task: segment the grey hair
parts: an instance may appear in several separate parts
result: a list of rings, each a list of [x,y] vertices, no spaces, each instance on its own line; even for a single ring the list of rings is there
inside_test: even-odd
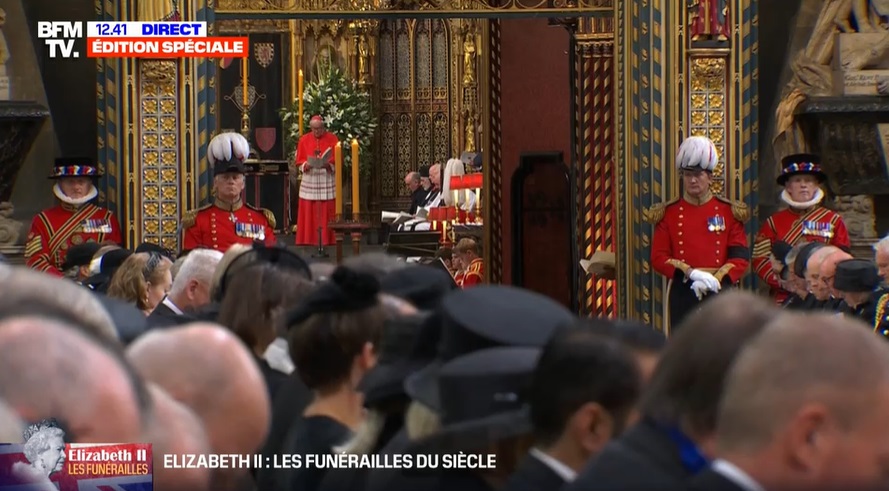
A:
[[[190,252],[186,257],[175,277],[169,293],[172,296],[180,295],[186,288],[190,281],[195,280],[201,283],[205,284],[209,287],[211,284],[218,265],[222,259],[224,253],[210,249],[197,249]]]
[[[421,179],[420,174],[416,171],[412,171],[407,174],[406,179],[414,183],[419,183]]]
[[[889,253],[889,235],[876,242],[873,246],[875,252],[880,252]]]
[[[785,264],[793,273],[793,268],[800,251],[809,243],[805,242],[801,242],[801,243],[794,245],[791,249],[787,254],[785,258]]]
[[[30,463],[35,463],[42,453],[52,449],[52,440],[64,438],[64,431],[60,429],[57,425],[48,421],[44,421],[39,423],[29,426],[24,435],[26,441],[24,445],[23,452]]]

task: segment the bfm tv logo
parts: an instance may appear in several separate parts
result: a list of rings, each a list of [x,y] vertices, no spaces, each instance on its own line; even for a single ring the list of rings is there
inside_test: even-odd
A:
[[[83,22],[57,21],[40,21],[38,24],[38,39],[44,39],[45,44],[49,50],[49,58],[56,58],[60,56],[63,58],[80,58],[80,53],[74,50],[74,46],[75,40],[83,37]]]

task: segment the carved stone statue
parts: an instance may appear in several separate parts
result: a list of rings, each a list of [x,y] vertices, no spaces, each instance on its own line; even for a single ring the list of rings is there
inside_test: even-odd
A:
[[[463,86],[468,86],[474,83],[476,79],[475,74],[476,44],[475,35],[470,29],[464,35],[463,49],[464,53],[463,82]]]
[[[0,8],[0,100],[6,101],[11,99],[10,80],[7,74],[7,64],[10,58],[10,54],[5,35],[2,29],[5,25],[6,19],[6,11]]]
[[[0,246],[12,246],[17,244],[19,238],[23,227],[23,223],[12,219],[14,209],[12,203],[8,202],[0,202]]]
[[[862,195],[854,195],[850,196],[840,196],[835,199],[834,206],[837,212],[841,214],[851,237],[863,239],[873,240],[877,239],[875,224],[873,200],[872,196]]]
[[[170,21],[179,21],[179,14],[176,0],[138,0],[138,21],[143,22]]]
[[[360,34],[358,42],[358,82],[361,84],[367,84],[370,80],[370,47],[366,35]]]
[[[332,45],[323,45],[317,51],[314,58],[314,77],[315,81],[320,81],[325,80],[329,77],[331,72],[336,65],[335,50]]]
[[[810,97],[830,95],[833,89],[833,78],[831,65],[839,32],[853,32],[852,23],[858,23],[851,0],[813,0],[822,5],[812,33],[804,49],[799,52],[791,64],[793,74],[791,80],[784,89],[782,98],[776,111],[776,120],[774,146],[776,161],[780,161],[785,155],[808,152],[810,148],[795,120],[796,109]]]
[[[725,41],[729,39],[731,35],[729,6],[727,0],[692,0],[688,8],[690,17],[689,26],[689,32],[693,41],[708,40]]]

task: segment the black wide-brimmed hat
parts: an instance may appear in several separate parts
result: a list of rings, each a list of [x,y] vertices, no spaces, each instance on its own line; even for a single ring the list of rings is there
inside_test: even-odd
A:
[[[820,183],[826,182],[827,178],[826,174],[822,171],[819,156],[812,154],[793,154],[785,157],[782,161],[782,170],[780,174],[777,178],[777,183],[783,187],[789,178],[794,175],[807,174],[815,176]]]
[[[69,248],[62,266],[62,270],[66,271],[74,267],[89,266],[92,261],[93,257],[96,253],[101,248],[100,244],[94,241],[90,241],[83,243],[74,245]]]
[[[364,394],[364,403],[366,407],[373,407],[380,403],[392,398],[405,395],[404,382],[407,377],[423,368],[435,359],[435,346],[438,340],[441,328],[440,320],[430,314],[401,317],[388,321],[380,347],[378,363],[362,378],[357,389]]]
[[[771,252],[774,257],[783,264],[784,264],[787,255],[793,247],[791,245],[783,241],[774,241],[771,246]]]
[[[443,365],[452,360],[476,351],[498,347],[543,347],[558,328],[574,324],[575,316],[562,305],[549,298],[534,292],[514,287],[497,285],[483,285],[449,294],[443,301],[439,310],[443,323],[436,361],[409,377],[405,383],[405,388],[411,398],[429,407],[439,407],[438,375]]]
[[[794,272],[799,278],[804,278],[805,276],[808,261],[814,252],[824,246],[824,244],[819,242],[810,242],[801,248],[794,262]]]
[[[458,287],[451,276],[442,269],[425,265],[412,265],[407,267],[394,270],[381,279],[382,292],[407,300],[420,310],[431,311],[438,307],[445,296]]]
[[[49,176],[50,179],[59,179],[71,177],[77,177],[98,178],[102,176],[101,171],[93,160],[87,157],[73,157],[69,158],[56,158],[54,164],[51,174]]]
[[[442,366],[439,377],[437,405],[430,407],[440,416],[441,428],[437,433],[419,442],[410,450],[425,453],[449,453],[483,448],[494,442],[532,432],[530,412],[527,401],[527,392],[541,352],[541,348],[515,347],[499,347],[477,351],[455,359]]]
[[[834,280],[834,289],[838,291],[851,293],[872,292],[880,285],[881,281],[877,267],[870,261],[859,259],[850,259],[838,263],[836,269]]]

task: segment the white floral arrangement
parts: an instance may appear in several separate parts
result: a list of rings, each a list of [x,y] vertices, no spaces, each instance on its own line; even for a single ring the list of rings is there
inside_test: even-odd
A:
[[[328,77],[318,82],[310,82],[304,87],[303,98],[303,131],[309,133],[309,123],[312,115],[321,115],[324,119],[326,128],[340,139],[342,146],[344,174],[351,172],[351,141],[357,138],[359,145],[361,174],[368,176],[372,167],[372,157],[371,146],[377,123],[372,106],[371,96],[363,90],[341,70],[333,68]],[[280,109],[284,131],[287,137],[285,141],[285,151],[291,161],[295,158],[296,145],[299,139],[299,110],[298,101],[294,100],[291,106]]]

